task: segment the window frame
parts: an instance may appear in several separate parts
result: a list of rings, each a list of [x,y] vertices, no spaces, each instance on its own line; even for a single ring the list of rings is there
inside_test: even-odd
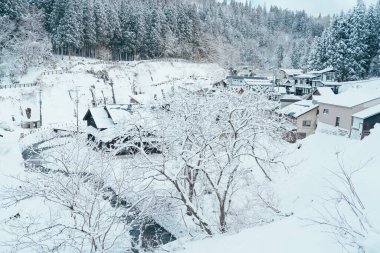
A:
[[[305,127],[311,127],[312,123],[312,120],[303,120],[302,122],[302,126]],[[310,124],[305,124],[308,123]]]

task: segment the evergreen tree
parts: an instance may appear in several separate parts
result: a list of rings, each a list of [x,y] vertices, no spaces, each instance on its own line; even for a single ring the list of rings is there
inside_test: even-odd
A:
[[[27,6],[27,1],[25,0],[1,0],[0,3],[0,16],[8,16],[13,19],[16,19],[21,17],[21,16],[24,12]]]
[[[86,0],[88,1],[84,1],[83,14],[83,26],[85,54],[86,56],[93,57],[94,55],[94,49],[97,41],[96,32],[96,24],[95,15],[94,4],[94,0]]]
[[[276,51],[280,46],[284,49],[292,48],[293,41],[297,45],[304,41],[311,41],[314,36],[320,36],[324,27],[329,22],[328,18],[315,18],[307,16],[305,12],[295,12],[274,7],[267,10],[261,7],[252,7],[252,4],[235,1],[222,3],[214,0],[204,0],[195,2],[183,0],[146,0],[142,1],[126,0],[69,0],[65,1],[53,0],[3,0],[1,11],[5,13],[18,13],[17,8],[11,7],[27,1],[34,4],[43,11],[46,18],[47,29],[50,35],[55,53],[83,55],[93,57],[110,57],[117,59],[136,59],[169,56],[200,60],[215,60],[225,63],[233,61],[252,64],[262,67],[268,67],[272,64],[267,59],[276,57]],[[284,60],[287,64],[292,55],[292,51],[284,53]],[[304,47],[301,51],[308,55],[308,47]],[[284,39],[291,36],[292,41]],[[294,54],[294,59],[300,56]]]

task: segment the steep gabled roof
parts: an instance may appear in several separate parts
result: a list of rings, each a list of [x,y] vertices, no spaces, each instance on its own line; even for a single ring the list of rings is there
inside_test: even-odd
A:
[[[95,108],[90,108],[87,112],[83,120],[88,120],[91,114],[97,128],[100,129],[106,129],[111,127],[114,126],[114,123],[106,108],[104,107],[99,107]]]

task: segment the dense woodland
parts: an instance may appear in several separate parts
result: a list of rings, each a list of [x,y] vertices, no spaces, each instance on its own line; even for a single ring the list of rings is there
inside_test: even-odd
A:
[[[311,69],[321,69],[332,65],[337,71],[339,81],[345,81],[358,80],[380,75],[380,61],[379,57],[380,33],[380,1],[375,5],[367,8],[362,0],[359,0],[354,8],[346,13],[342,13],[338,16],[334,17],[329,27],[323,32],[322,36],[316,39],[311,51],[309,61],[309,65]]]
[[[268,8],[234,1],[196,0],[191,1],[177,0],[69,0],[65,1],[51,0],[5,0],[0,2],[0,61],[3,72],[22,72],[32,65],[44,63],[50,56],[49,52],[66,55],[72,55],[115,60],[133,60],[172,57],[184,58],[192,60],[217,62],[226,66],[238,64],[251,64],[259,68],[299,68],[320,69],[332,66],[338,71],[338,81],[356,80],[379,75],[380,13],[380,4],[368,7],[360,0],[352,10],[333,17],[330,23],[330,17],[310,17],[305,12],[285,10],[275,7]]]
[[[51,39],[53,49],[55,54],[77,55],[100,58],[111,58],[115,60],[122,60],[145,59],[167,57],[178,57],[195,60],[216,61],[223,64],[248,63],[267,68],[275,66],[298,67],[306,64],[309,47],[314,37],[320,35],[330,18],[312,18],[304,12],[295,12],[274,7],[254,7],[250,4],[244,4],[233,1],[220,3],[213,0],[186,1],[182,0],[145,0],[141,1],[127,0],[69,0],[65,1],[49,0],[2,0],[1,15],[7,15],[16,22],[32,10],[41,14],[43,23]]]

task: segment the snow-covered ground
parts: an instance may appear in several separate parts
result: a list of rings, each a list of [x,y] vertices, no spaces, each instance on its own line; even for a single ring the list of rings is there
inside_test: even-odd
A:
[[[365,207],[365,215],[375,232],[371,232],[367,238],[360,242],[369,253],[380,252],[380,222],[378,198],[380,191],[379,177],[380,151],[378,147],[380,138],[380,126],[375,127],[370,136],[361,141],[353,140],[330,131],[321,124],[315,135],[289,147],[288,163],[294,165],[287,171],[280,171],[272,176],[274,180],[270,184],[278,202],[278,208],[289,217],[281,217],[269,224],[245,230],[237,234],[220,235],[213,238],[191,240],[184,238],[165,246],[163,252],[206,253],[240,252],[245,253],[255,252],[262,253],[336,253],[344,251],[331,234],[326,232],[326,227],[318,226],[311,220],[326,206],[331,194],[331,186],[338,186],[341,182],[334,173],[341,171],[337,161],[341,161],[347,171],[353,172],[353,180],[356,189]],[[36,70],[20,80],[25,83],[34,82],[37,77],[42,84],[42,103],[43,121],[45,126],[70,127],[75,123],[75,98],[76,94],[73,90],[78,89],[79,99],[79,112],[80,120],[91,104],[92,96],[90,90],[91,86],[95,86],[95,94],[96,100],[102,101],[104,96],[108,102],[112,100],[111,87],[93,74],[106,69],[113,82],[117,103],[128,103],[133,92],[141,93],[138,97],[149,99],[161,94],[161,90],[169,89],[173,86],[179,86],[189,89],[207,87],[211,84],[224,78],[225,70],[215,64],[199,64],[180,61],[150,61],[134,63],[120,63],[114,64],[72,57],[71,62],[66,59],[57,63],[57,69],[71,71],[54,74],[43,74],[44,70]],[[20,183],[8,176],[23,176],[25,172],[20,147],[35,142],[38,135],[29,136],[19,141],[20,131],[18,122],[23,119],[20,112],[30,106],[33,115],[38,112],[39,87],[32,88],[0,89],[0,134],[5,136],[0,138],[0,186],[13,185]],[[3,221],[19,213],[41,214],[45,204],[39,200],[34,200],[10,209],[1,209],[0,220]],[[344,89],[379,89],[379,80],[364,82],[355,82],[347,84]],[[9,235],[4,231],[0,231],[0,245]],[[16,121],[12,122],[12,114]]]
[[[20,78],[20,83],[32,83],[38,80],[41,84],[42,90],[42,105],[43,125],[55,124],[60,125],[76,121],[75,113],[77,90],[78,94],[80,123],[86,111],[91,106],[92,96],[90,89],[93,85],[95,99],[98,104],[112,103],[112,95],[111,86],[100,78],[98,73],[105,70],[114,84],[115,97],[118,104],[130,103],[130,96],[135,92],[138,98],[153,99],[154,95],[160,96],[164,90],[180,86],[185,88],[194,89],[208,87],[212,84],[223,79],[226,75],[226,70],[215,64],[192,63],[180,60],[127,62],[114,63],[74,57],[62,59],[57,59],[54,70],[33,69],[26,75]],[[39,118],[39,87],[3,89],[0,90],[0,122],[12,123],[12,115],[18,123],[24,118],[21,114],[21,110],[25,111],[28,107],[32,109],[32,118]]]
[[[75,101],[78,89],[79,124],[83,124],[82,119],[86,111],[91,105],[93,96],[89,88],[93,87],[95,99],[99,104],[104,104],[104,99],[108,103],[112,103],[112,92],[109,83],[105,83],[97,74],[102,71],[106,71],[114,85],[116,103],[130,103],[130,94],[139,93],[134,98],[148,100],[153,99],[155,95],[159,96],[164,91],[170,89],[174,86],[193,90],[206,87],[224,78],[226,74],[224,69],[215,64],[198,64],[179,60],[161,61],[148,61],[124,63],[113,63],[80,58],[69,58],[57,61],[54,71],[50,69],[34,69],[19,79],[21,85],[38,81],[42,86],[23,88],[12,88],[0,89],[0,134],[4,136],[0,138],[0,187],[10,186],[17,187],[23,183],[14,178],[23,178],[29,173],[25,172],[24,163],[21,153],[26,147],[40,141],[51,137],[51,127],[75,129],[76,120],[75,113],[76,105]],[[49,217],[49,213],[57,211],[56,207],[50,205],[38,198],[33,198],[11,208],[2,209],[0,213],[0,222],[6,222],[16,216],[20,215],[21,219],[29,217]],[[43,128],[35,130],[21,130],[20,125],[21,121],[26,120],[25,108],[31,108],[33,120],[39,120],[39,99],[41,95],[42,101]],[[9,252],[10,248],[6,247],[7,241],[15,238],[9,232],[0,229],[0,252]],[[28,250],[17,249],[16,252],[28,252]],[[54,144],[60,144],[55,139]],[[20,139],[22,133],[25,137]]]
[[[177,241],[166,247],[165,250],[187,253],[197,252],[218,253],[231,252],[248,253],[252,252],[273,253],[291,253],[306,252],[311,253],[346,252],[337,242],[332,234],[328,233],[326,227],[320,226],[311,221],[323,207],[331,194],[331,186],[339,185],[340,180],[333,174],[339,172],[338,159],[342,161],[347,171],[352,172],[360,168],[366,163],[366,166],[354,174],[353,181],[367,211],[366,215],[373,228],[380,228],[380,206],[377,201],[380,193],[379,177],[380,151],[377,146],[380,139],[380,124],[370,136],[362,141],[354,141],[344,137],[325,134],[320,132],[302,141],[300,149],[293,151],[288,159],[297,163],[290,171],[288,175],[281,174],[274,181],[273,186],[280,201],[281,210],[292,215],[270,224],[245,230],[240,233],[193,241]],[[380,252],[380,235],[375,233],[362,242],[367,251],[372,253]]]

